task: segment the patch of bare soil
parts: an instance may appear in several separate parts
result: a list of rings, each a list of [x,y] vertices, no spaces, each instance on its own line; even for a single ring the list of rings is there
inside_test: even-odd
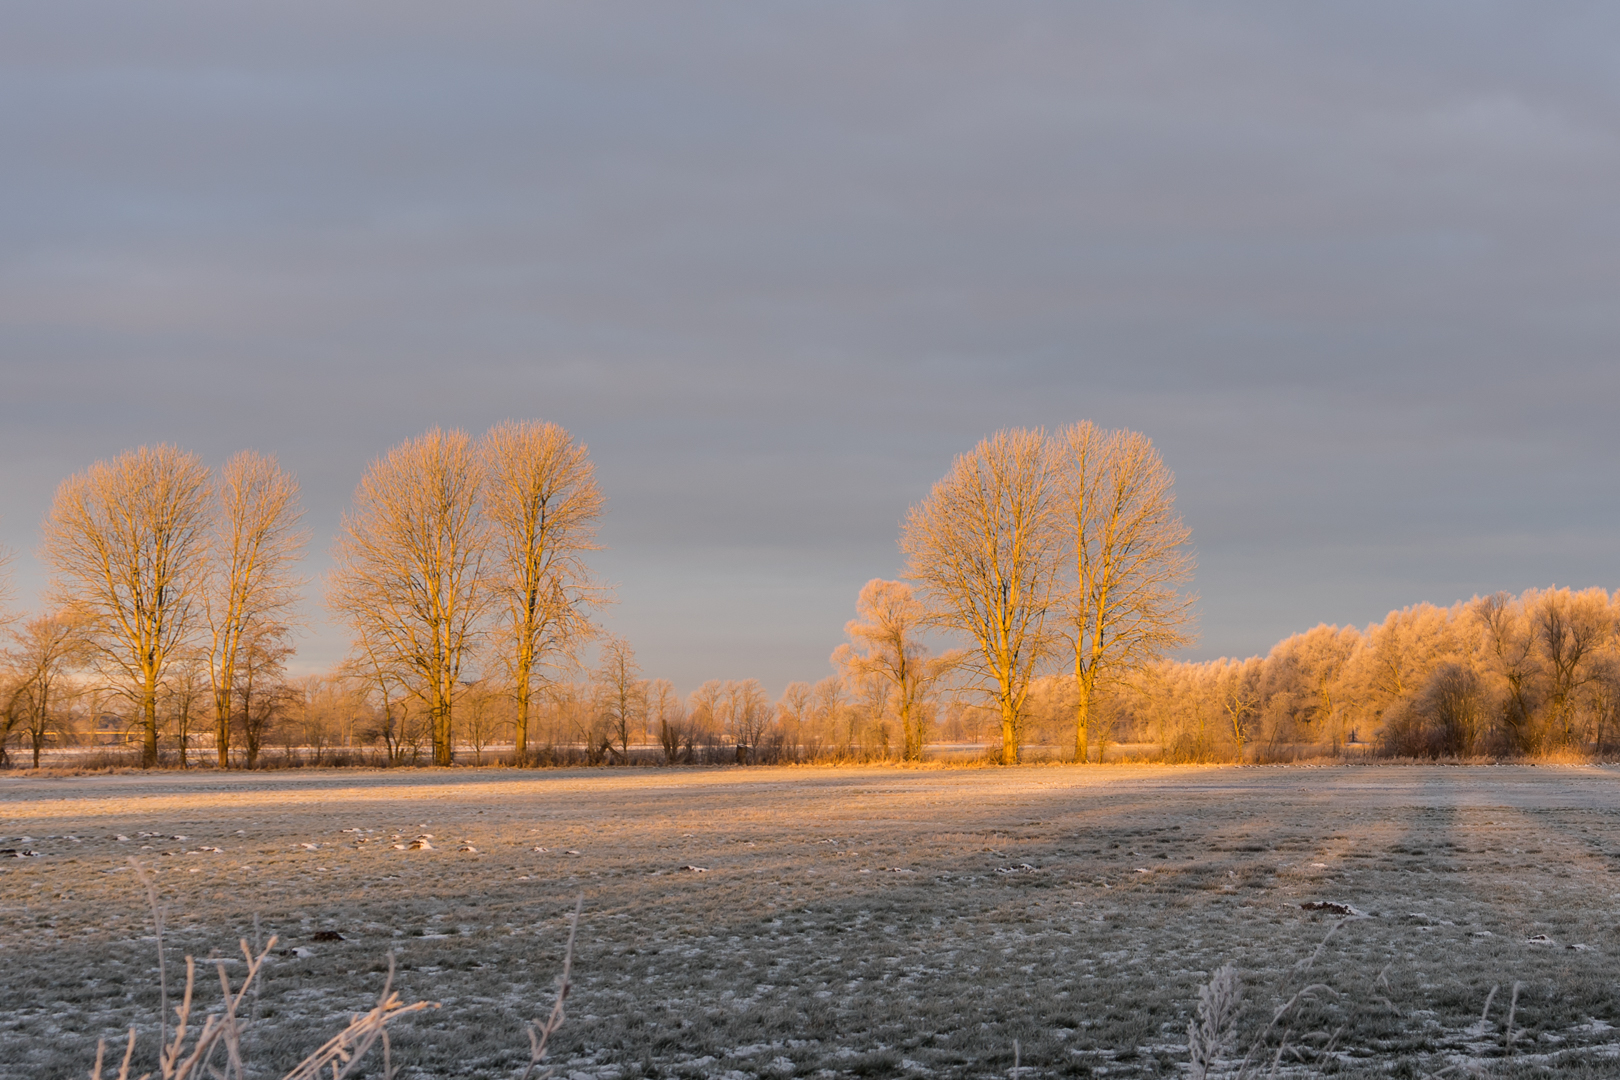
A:
[[[1008,1076],[1016,1040],[1025,1075],[1170,1075],[1180,1070],[1199,987],[1227,961],[1243,974],[1247,1026],[1258,1031],[1313,953],[1310,979],[1330,987],[1291,1018],[1294,1032],[1340,1032],[1330,1048],[1297,1035],[1282,1065],[1301,1075],[1419,1075],[1457,1066],[1500,1074],[1611,1069],[1620,1052],[1620,878],[1620,773],[1601,767],[1053,768],[1006,770],[807,769],[315,772],[301,774],[105,776],[0,781],[0,1020],[0,1080],[85,1076],[101,1036],[117,1041],[132,1022],[155,1041],[158,983],[150,920],[129,857],[153,866],[168,907],[171,978],[185,955],[239,957],[238,937],[280,935],[247,1048],[260,1073],[273,1076],[371,1002],[394,951],[400,991],[444,1005],[401,1022],[393,1049],[407,1076],[512,1077],[529,1058],[522,1022],[548,1009],[574,895],[586,893],[569,1020],[553,1044],[562,1076]]]

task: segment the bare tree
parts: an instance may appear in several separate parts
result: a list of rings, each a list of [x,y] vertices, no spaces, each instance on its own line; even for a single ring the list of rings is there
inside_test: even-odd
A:
[[[797,681],[787,685],[776,706],[776,712],[779,723],[797,761],[813,746],[820,746],[813,730],[814,704],[813,690],[808,683]]]
[[[646,708],[646,682],[639,678],[640,671],[629,644],[623,638],[611,637],[603,647],[600,664],[595,677],[598,700],[609,738],[617,747],[616,754],[621,761],[628,762],[632,731],[644,723]]]
[[[666,764],[674,764],[677,760],[689,759],[692,751],[692,738],[685,711],[672,683],[666,679],[655,679],[647,684],[646,695],[647,718],[649,726],[655,731]]]
[[[895,696],[894,687],[886,677],[875,671],[853,672],[845,677],[845,682],[854,700],[854,704],[847,714],[850,724],[848,741],[854,755],[861,760],[887,760],[890,756],[890,704]]]
[[[1516,748],[1522,751],[1534,750],[1538,740],[1532,726],[1534,703],[1536,666],[1534,658],[1535,635],[1520,605],[1507,592],[1499,592],[1475,602],[1473,611],[1483,631],[1486,655],[1506,687],[1502,719]]]
[[[604,505],[586,449],[557,424],[509,421],[490,429],[480,445],[486,476],[483,505],[491,526],[490,580],[502,612],[499,630],[516,706],[516,752],[519,763],[526,761],[534,681],[555,656],[565,655],[594,632],[588,613],[601,602],[602,588],[593,581],[583,556],[597,547],[593,537]]]
[[[329,581],[329,605],[341,614],[382,663],[424,703],[430,720],[433,764],[445,766],[452,764],[452,714],[464,666],[468,661],[490,599],[484,577],[486,530],[479,509],[482,470],[466,433],[436,429],[396,447],[370,467],[356,492],[354,510],[345,516]]]
[[[245,643],[248,639],[286,638],[302,582],[294,571],[306,548],[308,534],[298,527],[302,515],[297,480],[281,469],[274,457],[244,450],[230,459],[221,470],[216,487],[219,501],[210,547],[209,571],[204,608],[210,634],[207,669],[212,696],[217,764],[222,770],[229,767],[232,705]]]
[[[974,644],[960,665],[976,689],[994,701],[1002,723],[1002,763],[1013,764],[1018,760],[1025,700],[1036,666],[1049,654],[1053,639],[1048,617],[1053,601],[1062,543],[1055,514],[1056,497],[1046,438],[1040,430],[1017,429],[1001,431],[958,459],[925,500],[910,510],[900,544],[908,559],[908,576],[921,585],[932,625],[964,635]]]
[[[1220,707],[1236,747],[1235,760],[1241,764],[1244,760],[1245,748],[1251,737],[1262,701],[1256,686],[1262,665],[1257,657],[1247,661],[1218,661],[1216,667],[1216,690]]]
[[[1573,719],[1578,691],[1590,677],[1592,656],[1611,640],[1614,633],[1613,619],[1609,612],[1607,595],[1600,588],[1573,594],[1568,588],[1541,593],[1532,615],[1533,632],[1540,647],[1549,684],[1550,733],[1560,744],[1569,745],[1576,741]]]
[[[32,707],[25,680],[6,671],[0,681],[0,768],[8,767],[10,763],[9,747],[15,732],[24,728],[30,717]]]
[[[1416,710],[1432,723],[1434,729],[1432,747],[1436,753],[1464,757],[1472,756],[1483,725],[1485,709],[1478,674],[1472,668],[1456,662],[1447,662],[1440,665],[1431,676],[1416,702]]]
[[[403,764],[405,747],[411,741],[406,729],[410,719],[402,699],[409,693],[402,681],[396,678],[393,670],[382,662],[371,640],[361,633],[355,645],[355,652],[346,663],[346,669],[365,689],[362,697],[374,697],[373,716],[364,733],[368,739],[382,742],[387,765]]]
[[[1606,737],[1610,735],[1620,717],[1620,660],[1611,654],[1599,658],[1594,662],[1591,677],[1588,683],[1588,705],[1594,721],[1594,751],[1600,760],[1604,757],[1607,746]]]
[[[850,711],[849,696],[844,677],[838,675],[830,675],[817,682],[812,689],[811,717],[818,742],[837,758],[847,757],[851,750],[849,726],[846,722],[846,713]]]
[[[244,639],[239,650],[235,690],[238,706],[236,717],[240,724],[246,769],[255,769],[274,725],[282,717],[291,701],[289,691],[283,680],[286,658],[293,651],[285,639],[277,635],[249,635]]]
[[[465,718],[464,729],[467,741],[473,747],[475,764],[483,764],[482,756],[486,747],[497,740],[503,729],[509,727],[510,721],[503,707],[505,702],[497,687],[492,686],[487,680],[477,680],[467,684],[463,712]]]
[[[142,765],[148,767],[158,764],[158,692],[169,665],[198,631],[200,591],[206,568],[209,488],[207,470],[196,456],[167,445],[137,448],[67,479],[59,487],[44,526],[42,554],[52,569],[52,597],[82,623],[95,661],[117,681],[136,707],[142,739]]]
[[[718,680],[707,680],[689,695],[687,713],[688,721],[694,745],[700,738],[711,751],[719,733],[720,715],[720,705],[724,684]]]
[[[300,745],[314,751],[314,764],[321,764],[329,749],[344,741],[344,735],[352,719],[357,702],[353,680],[343,673],[328,673],[307,675],[290,681],[287,687],[287,702],[289,719],[296,728]]]
[[[763,734],[773,718],[771,706],[759,682],[753,679],[737,681],[727,680],[723,686],[716,711],[717,718],[732,735],[736,748],[738,764],[746,764],[757,760],[757,751]]]
[[[1356,628],[1321,624],[1313,629],[1286,639],[1273,649],[1268,664],[1281,656],[1292,656],[1296,662],[1301,682],[1311,699],[1308,711],[1309,723],[1315,735],[1329,735],[1334,754],[1339,754],[1344,735],[1346,709],[1342,698],[1348,669],[1363,639]]]
[[[1148,438],[1134,431],[1103,431],[1088,421],[1071,426],[1056,436],[1054,451],[1059,493],[1058,502],[1066,536],[1069,567],[1060,603],[1062,633],[1072,657],[1076,689],[1074,754],[1077,761],[1089,761],[1088,737],[1099,686],[1138,670],[1191,640],[1192,599],[1178,591],[1191,577],[1193,560],[1186,546],[1191,534],[1174,510],[1173,477]]]
[[[205,688],[205,672],[200,657],[193,653],[182,658],[173,665],[163,687],[163,700],[174,734],[179,766],[182,770],[188,768],[190,763],[189,751],[198,721],[208,717]]]
[[[35,617],[12,631],[15,647],[10,652],[11,665],[18,679],[19,705],[23,708],[22,725],[30,740],[34,767],[38,769],[43,745],[56,719],[56,707],[69,670],[84,661],[86,653],[81,627],[69,612]]]
[[[852,676],[879,675],[893,687],[895,710],[902,729],[903,761],[921,761],[926,740],[925,698],[932,686],[960,659],[955,653],[945,658],[934,658],[919,637],[929,615],[924,605],[914,597],[910,586],[902,582],[872,579],[862,589],[856,604],[859,618],[846,623],[845,632],[853,641],[840,647],[832,654],[832,662]]]

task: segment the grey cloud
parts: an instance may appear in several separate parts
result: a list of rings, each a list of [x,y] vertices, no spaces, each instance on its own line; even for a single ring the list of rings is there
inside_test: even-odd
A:
[[[1615,365],[1620,108],[1610,47],[1620,18],[1604,5],[1072,5],[180,4],[6,5],[0,61],[0,298],[0,540],[27,551],[58,478],[141,441],[177,441],[218,461],[243,444],[275,452],[302,477],[320,550],[368,460],[420,429],[534,415],[561,422],[591,443],[611,505],[602,570],[624,586],[611,617],[652,671],[682,681],[752,672],[773,684],[818,675],[865,578],[898,573],[897,522],[952,457],[998,426],[1092,420],[1146,430],[1167,454],[1200,551],[1205,655],[1252,652],[1319,620],[1364,622],[1399,604],[1544,583],[1605,583],[1616,556]],[[314,607],[306,660],[327,663],[343,646]]]

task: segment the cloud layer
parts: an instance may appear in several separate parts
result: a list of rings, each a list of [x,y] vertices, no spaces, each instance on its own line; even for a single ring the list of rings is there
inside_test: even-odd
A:
[[[18,581],[31,599],[42,572],[27,556],[57,480],[142,441],[175,441],[217,462],[244,445],[275,453],[302,478],[316,540],[312,574],[367,461],[432,424],[483,429],[506,416],[554,419],[590,443],[610,505],[601,570],[620,585],[610,623],[636,645],[646,670],[689,687],[705,677],[818,678],[865,579],[898,574],[897,523],[957,454],[997,427],[1091,420],[1146,431],[1166,454],[1199,550],[1204,655],[1249,654],[1319,621],[1363,623],[1398,605],[1550,583],[1616,585],[1617,450],[1620,122],[1612,8],[1517,5],[1133,5],[289,3],[249,7],[199,3],[10,5],[0,56],[0,397],[0,540],[22,550]],[[343,652],[313,593],[304,662],[321,667]]]

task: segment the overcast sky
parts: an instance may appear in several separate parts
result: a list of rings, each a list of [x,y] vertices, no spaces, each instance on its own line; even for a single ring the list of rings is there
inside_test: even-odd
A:
[[[1252,654],[1319,622],[1366,624],[1394,607],[1535,585],[1620,585],[1620,294],[1620,8],[1602,4],[735,3],[76,3],[0,3],[0,541],[14,548],[21,601],[38,599],[37,528],[62,477],[142,442],[175,442],[216,464],[244,446],[275,454],[301,478],[312,534],[310,623],[298,664],[323,668],[346,648],[319,604],[327,548],[362,471],[387,447],[437,424],[479,432],[504,417],[551,419],[588,443],[609,502],[598,569],[619,588],[607,623],[633,643],[647,672],[689,689],[704,678],[820,679],[865,580],[899,575],[898,522],[959,454],[999,427],[1093,421],[1145,431],[1167,458],[1198,551],[1202,657]]]

